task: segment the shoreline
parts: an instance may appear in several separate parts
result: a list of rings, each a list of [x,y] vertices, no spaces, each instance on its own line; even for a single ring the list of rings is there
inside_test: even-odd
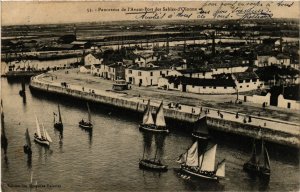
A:
[[[220,110],[209,107],[200,107],[181,104],[181,109],[171,108],[166,105],[168,103],[164,101],[164,112],[166,118],[191,123],[206,115],[208,118],[207,122],[209,126],[216,130],[256,138],[260,138],[259,131],[261,129],[265,140],[276,143],[288,146],[300,148],[300,142],[299,138],[300,134],[299,124],[291,122],[269,118],[259,117],[251,114],[251,122],[248,122],[249,115],[240,113],[238,118],[236,118],[236,112],[228,110]],[[130,96],[129,94],[125,93],[114,92],[109,90],[89,89],[89,87],[84,87],[84,91],[80,85],[68,84],[68,87],[64,87],[57,82],[54,82],[50,80],[46,80],[47,75],[52,75],[46,73],[33,77],[30,83],[30,89],[50,94],[55,94],[107,105],[141,113],[143,112],[147,104],[148,98],[139,96]],[[162,100],[152,99],[151,97],[151,109],[153,114]],[[209,113],[205,114],[206,109],[209,109]],[[94,93],[88,92],[94,90]],[[218,115],[222,112],[222,116]],[[244,119],[247,119],[245,124]]]

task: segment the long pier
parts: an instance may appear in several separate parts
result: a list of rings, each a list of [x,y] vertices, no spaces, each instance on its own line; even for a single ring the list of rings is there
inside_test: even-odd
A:
[[[205,107],[199,107],[184,105],[180,105],[180,108],[171,107],[164,102],[164,113],[166,118],[192,123],[205,116],[207,116],[207,122],[211,129],[255,138],[259,138],[263,137],[265,140],[283,145],[300,148],[300,124],[270,118],[260,117],[252,115],[251,116],[240,113],[238,115],[234,112]],[[42,79],[45,74],[41,74],[32,78],[30,84],[30,89],[48,93],[66,96],[112,106],[142,113],[145,109],[147,104],[148,98],[136,96],[131,96],[124,93],[110,91],[91,89],[71,84],[63,85],[57,82],[48,81]],[[153,112],[154,113],[161,101],[152,99],[150,104]]]

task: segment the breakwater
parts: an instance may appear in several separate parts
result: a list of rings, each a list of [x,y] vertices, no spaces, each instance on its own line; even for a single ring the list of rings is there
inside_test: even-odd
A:
[[[239,114],[238,119],[235,113],[228,111],[221,111],[216,109],[182,105],[178,108],[171,107],[164,102],[164,113],[166,118],[186,122],[194,122],[198,119],[207,116],[207,123],[211,128],[219,131],[232,133],[245,136],[257,138],[263,137],[265,140],[283,145],[295,147],[300,147],[300,130],[298,124],[282,121],[275,119],[251,116],[251,121],[245,119],[250,117],[244,114]],[[43,80],[42,75],[31,78],[30,88],[37,91],[41,91],[45,93],[61,95],[88,101],[112,106],[141,113],[145,110],[148,98],[136,96],[131,96],[124,93],[101,90],[91,90],[86,87],[83,90],[83,87],[76,85],[68,85],[66,86],[59,83]],[[154,114],[161,101],[153,99],[151,99],[151,105],[152,111]],[[209,109],[209,113],[205,113],[207,109]]]

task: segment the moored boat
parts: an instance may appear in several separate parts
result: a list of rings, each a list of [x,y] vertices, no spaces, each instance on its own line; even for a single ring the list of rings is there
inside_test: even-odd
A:
[[[62,118],[61,117],[60,107],[58,104],[58,121],[55,120],[55,118],[56,114],[54,112],[54,127],[59,130],[62,130],[63,128]]]
[[[79,123],[79,126],[82,128],[87,129],[91,129],[93,128],[93,124],[91,122],[91,114],[88,102],[87,104],[88,112],[88,120],[86,121],[82,119]]]
[[[157,159],[157,150],[156,148],[155,157],[152,159],[148,159],[144,158],[145,148],[144,146],[143,158],[139,161],[139,167],[142,169],[150,170],[154,171],[158,171],[163,172],[168,170],[168,166],[167,165],[163,165],[159,159]]]
[[[265,146],[264,140],[262,138],[261,141],[261,150],[259,155],[257,155],[256,150],[256,142],[254,138],[253,144],[251,156],[250,160],[246,162],[243,166],[244,171],[245,171],[251,174],[268,178],[268,176],[269,178],[271,173],[270,166],[270,161],[267,149]]]
[[[218,180],[223,177],[225,177],[225,159],[223,160],[215,166],[215,161],[217,145],[215,144],[210,148],[204,151],[203,153],[199,151],[198,141],[197,141],[193,143],[193,144],[185,153],[180,156],[177,162],[181,164],[180,168],[181,172],[189,175],[194,177],[206,179],[211,180]]]
[[[159,171],[167,171],[168,169],[167,165],[163,165],[160,161],[156,161],[149,159],[142,159],[141,161],[140,159],[139,166],[140,168],[152,170]]]
[[[210,139],[210,136],[209,136],[207,123],[206,116],[200,119],[195,122],[195,126],[192,133],[192,136],[197,139],[206,140]]]
[[[163,110],[163,103],[162,101],[157,111],[156,116],[155,123],[154,123],[150,107],[150,100],[148,100],[148,103],[143,117],[143,121],[142,124],[138,125],[141,130],[150,131],[156,133],[169,133],[169,131],[166,127],[166,125]]]
[[[26,143],[23,147],[24,151],[25,154],[30,155],[32,154],[31,145],[31,141],[28,129],[27,127],[25,134],[25,137]]]
[[[42,125],[43,131],[43,136],[41,133],[39,123],[37,117],[36,118],[36,126],[37,130],[35,134],[34,135],[34,141],[35,141],[40,144],[43,145],[49,146],[52,141],[49,135],[44,127],[43,123]]]

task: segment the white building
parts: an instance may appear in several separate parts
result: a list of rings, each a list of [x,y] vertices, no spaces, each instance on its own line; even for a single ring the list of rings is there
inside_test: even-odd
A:
[[[195,93],[200,94],[231,94],[236,93],[236,88],[235,81],[232,79],[207,79],[193,78],[181,76],[177,77],[171,76],[167,76],[169,77],[163,77],[159,78],[158,88],[159,87],[168,90],[175,90],[183,92]]]
[[[104,61],[103,60],[102,58],[98,58],[94,55],[90,53],[91,54],[86,55],[84,58],[84,64],[87,65],[100,64]]]
[[[158,60],[157,56],[154,56],[153,53],[146,53],[137,55],[136,56],[134,60],[134,63],[138,65],[140,67],[147,67],[147,63],[154,61],[157,61]]]
[[[266,106],[269,106],[270,104],[271,93],[267,93],[265,96],[259,95],[246,96],[245,94],[244,99],[245,102],[250,102],[262,105],[264,102]]]
[[[82,73],[91,73],[91,65],[83,65],[85,66],[82,66],[79,68],[79,72]]]
[[[276,56],[264,55],[258,55],[256,60],[255,60],[254,64],[259,67],[263,67],[273,65],[280,65],[289,66],[291,63],[290,58],[287,56],[280,54]]]
[[[92,75],[101,77],[105,79],[113,80],[120,79],[124,79],[125,77],[125,67],[122,62],[117,62],[119,63],[115,63],[107,65],[102,63],[103,64],[93,64],[91,67],[91,73]]]
[[[125,76],[126,82],[131,84],[145,86],[149,86],[158,85],[158,79],[161,77],[169,75],[170,69],[162,68],[158,67],[150,68],[138,67],[134,66],[125,69]]]
[[[91,67],[91,73],[92,75],[101,77],[102,72],[101,69],[101,65],[103,64],[92,64]]]
[[[295,100],[293,100],[285,99],[281,93],[278,97],[278,107],[291,109],[300,110],[300,102]]]
[[[236,65],[225,64],[221,64],[219,65],[210,65],[206,67],[202,67],[197,69],[190,69],[178,70],[178,71],[181,75],[182,76],[193,78],[210,79],[215,78],[214,75],[225,74],[229,74],[245,72],[248,68],[248,66]]]
[[[240,92],[245,92],[259,89],[263,88],[264,84],[259,80],[259,78],[255,72],[244,72],[242,73],[234,73],[232,76],[236,83],[237,89]]]

